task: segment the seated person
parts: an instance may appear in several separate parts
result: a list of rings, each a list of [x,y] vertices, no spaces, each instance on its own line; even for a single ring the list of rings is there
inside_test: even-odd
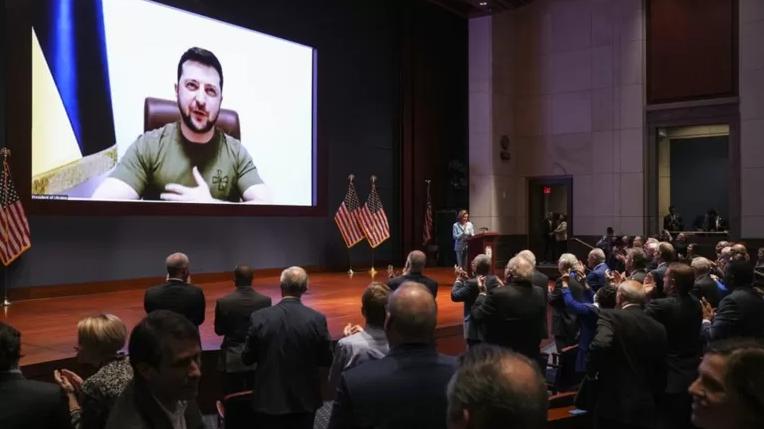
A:
[[[178,105],[182,120],[145,133],[131,145],[114,170],[99,186],[92,195],[92,199],[135,199],[199,202],[226,201],[230,202],[265,203],[269,201],[268,191],[245,147],[236,139],[215,128],[222,99],[223,76],[221,63],[213,53],[201,48],[194,47],[185,52],[180,59],[177,73],[178,81],[175,87]]]

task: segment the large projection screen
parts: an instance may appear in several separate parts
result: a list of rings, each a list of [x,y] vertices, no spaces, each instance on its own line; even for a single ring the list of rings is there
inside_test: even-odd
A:
[[[133,189],[138,204],[249,203],[283,206],[309,207],[316,205],[316,177],[315,88],[316,52],[314,48],[154,2],[141,0],[44,0],[32,15],[31,68],[32,75],[31,162],[31,192],[33,200],[107,201],[111,204],[137,204],[129,195],[103,192],[114,179]],[[164,112],[185,112],[193,123],[211,122],[216,112],[214,97],[219,97],[218,130],[209,142],[191,142],[183,131],[186,120],[176,118],[155,130],[144,128]],[[222,66],[222,86],[215,95],[216,70],[212,67],[201,81],[185,66],[180,69],[183,80],[177,90],[180,56],[194,46],[212,52]],[[207,187],[213,200],[198,198],[198,187]],[[145,109],[147,99],[150,106],[158,102],[160,114]],[[193,86],[183,86],[190,76]],[[200,136],[203,126],[194,131]],[[183,195],[176,199],[166,194]]]

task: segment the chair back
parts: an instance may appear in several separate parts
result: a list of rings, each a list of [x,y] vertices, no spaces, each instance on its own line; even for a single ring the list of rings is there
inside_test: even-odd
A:
[[[217,403],[218,412],[224,423],[224,429],[235,429],[242,428],[251,429],[253,426],[254,417],[254,412],[252,408],[252,400],[253,390],[247,390],[226,395],[222,400]]]

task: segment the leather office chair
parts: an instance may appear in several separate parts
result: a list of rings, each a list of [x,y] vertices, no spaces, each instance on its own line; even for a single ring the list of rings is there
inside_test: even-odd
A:
[[[147,97],[144,104],[144,131],[153,130],[180,119],[180,114],[176,101]],[[229,109],[220,109],[216,125],[219,128],[225,133],[239,140],[241,139],[240,132],[239,116],[237,112]]]

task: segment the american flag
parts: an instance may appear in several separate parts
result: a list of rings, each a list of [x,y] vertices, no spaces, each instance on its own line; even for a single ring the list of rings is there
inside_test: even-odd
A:
[[[364,234],[360,226],[359,211],[360,203],[351,177],[349,185],[344,199],[337,211],[334,217],[335,222],[338,227],[347,247],[351,247],[364,239]]]
[[[423,246],[426,246],[432,238],[433,219],[432,218],[432,206],[430,190],[430,181],[427,179],[426,198],[425,211],[423,227]]]
[[[20,199],[13,184],[7,159],[10,153],[8,149],[4,148],[0,150],[3,161],[2,171],[0,174],[0,262],[7,266],[31,246],[29,227]]]
[[[367,239],[371,247],[375,248],[390,237],[390,233],[388,221],[383,208],[382,203],[377,192],[376,187],[375,178],[372,176],[372,183],[371,192],[366,202],[360,211],[360,223]]]

